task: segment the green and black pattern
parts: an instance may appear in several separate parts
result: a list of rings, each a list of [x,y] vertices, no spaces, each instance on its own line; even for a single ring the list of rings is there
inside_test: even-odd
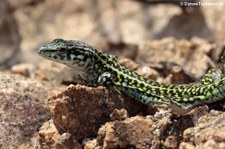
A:
[[[173,110],[179,114],[183,114],[187,112],[195,106],[214,102],[223,99],[225,96],[225,87],[224,64],[222,64],[220,68],[216,69],[209,70],[203,77],[202,81],[198,83],[194,83],[182,85],[165,84],[159,83],[153,80],[145,78],[133,71],[120,64],[115,56],[110,55],[103,53],[99,50],[83,42],[59,39],[55,39],[55,40],[48,44],[43,46],[38,50],[38,54],[46,58],[57,62],[62,63],[68,66],[84,72],[88,75],[88,80],[86,80],[86,85],[95,87],[101,85],[106,86],[113,87],[119,90],[124,94],[128,95],[145,104],[154,103],[160,103],[165,104]]]

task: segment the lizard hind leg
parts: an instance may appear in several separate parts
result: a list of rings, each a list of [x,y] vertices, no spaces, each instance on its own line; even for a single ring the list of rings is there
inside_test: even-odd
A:
[[[206,85],[214,83],[219,80],[223,77],[225,76],[225,50],[224,50],[221,56],[219,62],[220,60],[220,66],[218,68],[214,69],[210,69],[203,77],[201,81],[202,84],[205,85]]]
[[[172,112],[178,115],[185,115],[193,108],[189,106],[185,107],[182,107],[182,105],[178,104],[174,98],[167,96],[164,97],[168,99],[166,100],[169,100],[169,104],[166,106],[172,110]]]

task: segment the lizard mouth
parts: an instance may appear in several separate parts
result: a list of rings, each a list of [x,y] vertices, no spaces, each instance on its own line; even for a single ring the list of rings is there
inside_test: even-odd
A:
[[[40,56],[43,52],[44,50],[44,47],[42,47],[38,49],[37,52]]]

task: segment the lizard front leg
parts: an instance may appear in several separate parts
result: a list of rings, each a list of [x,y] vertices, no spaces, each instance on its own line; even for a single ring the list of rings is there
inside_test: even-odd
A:
[[[114,75],[112,73],[108,72],[105,72],[101,74],[97,77],[97,81],[96,79],[97,84],[105,86],[105,85],[108,86],[113,83]]]
[[[112,84],[113,80],[111,80],[115,77],[113,77],[114,75],[109,72],[105,72],[101,74],[93,79],[89,80],[87,80],[83,78],[79,75],[78,76],[78,77],[84,85],[91,87],[96,87],[101,85],[104,86],[110,86],[108,85]]]

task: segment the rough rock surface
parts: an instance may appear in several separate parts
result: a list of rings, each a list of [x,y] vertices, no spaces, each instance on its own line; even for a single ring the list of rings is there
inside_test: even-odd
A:
[[[192,127],[185,130],[183,134],[183,141],[180,147],[181,149],[190,148],[209,149],[213,148],[218,149],[224,149],[225,147],[225,113],[212,110],[211,112],[199,118],[195,126],[196,127]]]
[[[42,125],[42,123],[49,119],[50,115],[49,111],[47,109],[46,102],[44,102],[48,96],[47,89],[39,83],[35,82],[36,81],[29,80],[24,77],[16,75],[12,75],[1,73],[0,76],[0,122],[1,120],[0,127],[0,146],[5,149],[10,148],[26,147],[27,148],[32,147],[33,141],[36,139],[32,138],[35,133],[37,133],[37,129]]]
[[[45,122],[41,128],[40,128],[38,141],[36,146],[39,147],[43,148],[41,149],[46,149],[50,148],[54,149],[67,148],[81,149],[81,145],[76,141],[72,135],[68,133],[64,133],[60,135],[57,130],[52,120]]]
[[[110,118],[112,121],[117,120],[123,120],[127,118],[128,118],[128,114],[126,110],[125,109],[121,109],[121,110],[116,109],[110,114]]]
[[[133,115],[141,111],[144,106],[136,101],[132,100],[124,100],[118,92],[114,91],[110,92],[106,89],[102,87],[95,88],[91,88],[83,86],[77,85],[76,86],[70,85],[66,90],[61,93],[53,95],[49,100],[48,103],[49,108],[52,114],[52,118],[55,125],[59,132],[68,132],[72,134],[77,140],[81,140],[87,137],[91,137],[95,136],[97,132],[99,127],[106,122],[110,120],[109,114],[115,109],[119,109],[123,108],[127,109],[129,115]],[[135,109],[131,108],[135,105]]]
[[[159,120],[154,120],[154,118],[152,117],[148,117],[134,116],[136,117],[129,118],[123,121],[119,121],[109,122],[99,129],[97,141],[98,145],[105,149],[124,148],[138,148],[136,149],[145,148],[159,148],[161,144],[160,140],[160,136],[163,131],[164,130],[166,125],[170,124],[170,119],[166,116]]]

